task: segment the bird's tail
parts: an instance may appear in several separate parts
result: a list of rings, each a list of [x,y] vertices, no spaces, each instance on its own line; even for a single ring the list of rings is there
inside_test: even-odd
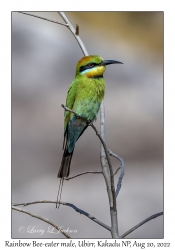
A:
[[[63,155],[61,164],[57,177],[60,178],[68,177],[69,174],[71,161],[74,149],[71,153],[67,151],[69,150],[68,149],[67,144],[64,150],[64,154]]]

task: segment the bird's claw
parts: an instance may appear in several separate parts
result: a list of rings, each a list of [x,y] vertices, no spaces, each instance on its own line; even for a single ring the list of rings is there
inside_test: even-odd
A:
[[[91,126],[93,122],[92,120],[88,120],[87,123],[88,126]]]

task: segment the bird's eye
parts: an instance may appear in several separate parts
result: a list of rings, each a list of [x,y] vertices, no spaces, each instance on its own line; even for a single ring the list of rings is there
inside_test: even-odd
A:
[[[95,65],[93,63],[89,63],[88,65],[89,67],[93,67]]]

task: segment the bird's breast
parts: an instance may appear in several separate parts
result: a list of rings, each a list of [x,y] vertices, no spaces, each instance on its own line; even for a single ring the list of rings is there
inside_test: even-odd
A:
[[[74,109],[78,114],[83,116],[84,117],[89,120],[93,120],[96,119],[100,105],[104,96],[105,87],[105,83],[104,78],[95,79],[91,78],[86,78],[79,82],[79,86],[77,90],[76,98],[74,104]]]

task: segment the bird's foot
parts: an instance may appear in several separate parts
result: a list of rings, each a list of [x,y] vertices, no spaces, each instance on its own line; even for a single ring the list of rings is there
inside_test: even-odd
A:
[[[86,122],[88,126],[91,126],[93,123],[93,121],[91,120],[89,120]]]

